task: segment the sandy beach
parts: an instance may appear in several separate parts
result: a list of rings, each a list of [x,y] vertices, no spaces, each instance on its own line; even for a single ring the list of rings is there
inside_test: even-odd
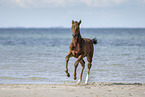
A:
[[[82,85],[68,84],[0,84],[0,97],[145,97],[145,84],[139,83],[97,83],[93,82],[88,85],[80,84]]]

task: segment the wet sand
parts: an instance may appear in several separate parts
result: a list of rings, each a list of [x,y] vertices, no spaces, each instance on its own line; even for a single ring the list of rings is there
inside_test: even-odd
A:
[[[0,84],[0,97],[145,97],[145,84],[143,83],[98,83],[92,82],[94,83],[89,83],[89,85],[85,85],[83,84],[79,85],[71,84]]]

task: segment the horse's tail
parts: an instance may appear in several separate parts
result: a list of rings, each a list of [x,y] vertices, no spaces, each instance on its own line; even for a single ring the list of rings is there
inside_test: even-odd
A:
[[[93,44],[97,44],[98,43],[96,38],[92,39]]]

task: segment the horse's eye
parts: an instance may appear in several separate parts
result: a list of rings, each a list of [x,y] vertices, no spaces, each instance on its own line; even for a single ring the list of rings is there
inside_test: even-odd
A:
[[[76,26],[74,26],[76,25],[72,26],[72,29],[75,29]]]

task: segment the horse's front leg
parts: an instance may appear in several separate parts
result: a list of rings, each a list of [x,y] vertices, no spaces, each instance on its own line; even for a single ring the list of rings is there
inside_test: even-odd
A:
[[[65,70],[67,77],[70,77],[70,74],[68,72],[68,62],[70,57],[72,57],[72,54],[70,50],[68,54],[65,58],[66,63],[65,66]]]
[[[75,81],[77,77],[76,76],[76,72],[79,62],[82,60],[83,56],[84,55],[80,55],[77,59],[77,60],[74,65],[75,68],[74,73],[74,79]]]
[[[85,61],[83,59],[80,61],[81,65],[81,73],[78,81],[77,84],[80,84],[82,80],[82,77],[85,66]]]

